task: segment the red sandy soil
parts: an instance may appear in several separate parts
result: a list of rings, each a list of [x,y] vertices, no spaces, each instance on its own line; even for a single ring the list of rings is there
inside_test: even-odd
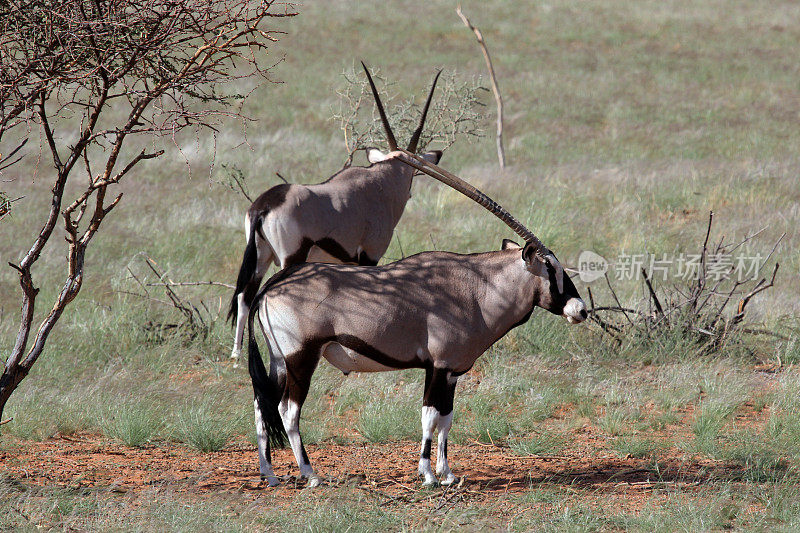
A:
[[[428,512],[443,512],[460,502],[486,506],[494,516],[509,520],[530,508],[548,509],[548,503],[521,504],[514,496],[536,487],[554,488],[574,494],[575,503],[603,507],[604,511],[638,512],[645,503],[657,504],[679,491],[682,496],[703,498],[714,490],[706,482],[721,479],[737,484],[742,470],[739,466],[686,455],[673,444],[691,439],[688,421],[692,416],[688,409],[680,423],[647,436],[672,443],[673,447],[659,454],[657,475],[650,460],[622,457],[608,448],[611,439],[590,423],[571,430],[565,455],[519,457],[506,447],[474,442],[449,445],[450,466],[461,481],[457,486],[423,491],[416,470],[420,445],[410,442],[374,444],[316,444],[306,446],[312,465],[324,481],[318,492],[332,486],[348,485],[375,495],[383,505]],[[219,452],[202,453],[178,444],[162,442],[142,448],[127,447],[114,440],[88,433],[68,436],[58,436],[43,442],[8,440],[0,450],[0,478],[30,487],[95,489],[135,497],[154,490],[168,490],[194,498],[213,498],[224,495],[247,503],[267,495],[290,501],[306,483],[296,478],[298,469],[289,449],[272,450],[275,473],[285,481],[275,489],[260,481],[255,447],[245,441],[234,443]],[[767,415],[766,410],[758,412],[748,406],[735,415],[737,427],[762,428]],[[748,508],[746,514],[760,511]]]
[[[58,437],[42,442],[22,441],[7,443],[0,455],[0,476],[32,486],[109,489],[113,492],[124,493],[168,486],[174,491],[207,496],[217,493],[237,494],[253,499],[264,491],[284,492],[288,497],[306,484],[295,477],[297,469],[289,449],[274,450],[273,459],[277,475],[288,477],[279,488],[273,489],[260,482],[255,448],[249,444],[234,445],[218,452],[200,453],[180,445],[163,444],[141,448],[130,448],[96,435],[81,434],[69,437]],[[682,459],[677,456],[660,461],[660,478],[655,476],[647,461],[616,456],[612,453],[583,454],[579,451],[562,456],[517,457],[508,448],[472,443],[449,446],[452,468],[457,475],[466,477],[458,487],[443,489],[470,500],[482,500],[504,494],[519,493],[539,484],[568,486],[596,497],[601,494],[625,508],[636,509],[649,498],[655,488],[667,486],[693,491],[710,478],[735,478],[736,469],[718,462]],[[352,484],[392,501],[417,503],[420,483],[416,475],[417,444],[403,442],[388,444],[311,445],[307,447],[312,464],[328,485]],[[587,445],[596,435],[575,435]]]

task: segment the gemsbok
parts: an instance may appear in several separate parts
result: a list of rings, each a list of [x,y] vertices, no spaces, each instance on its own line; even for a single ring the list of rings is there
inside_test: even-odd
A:
[[[236,321],[234,344],[231,357],[237,360],[241,353],[244,329],[251,303],[270,264],[274,262],[281,269],[299,263],[314,262],[352,263],[362,265],[376,265],[387,249],[410,195],[414,169],[400,161],[398,147],[370,73],[362,61],[386,135],[390,151],[387,155],[374,148],[366,150],[370,167],[347,167],[321,183],[312,185],[283,184],[272,187],[255,200],[244,217],[247,242],[230,307],[228,318]],[[407,151],[416,151],[440,71],[433,80],[417,129],[413,132]],[[438,163],[442,152],[432,151],[421,155],[426,160]]]
[[[444,252],[423,252],[384,266],[368,266],[310,263],[289,267],[272,276],[257,295],[249,319],[249,370],[253,385],[260,474],[271,486],[279,483],[271,464],[270,444],[283,445],[287,437],[303,477],[313,486],[319,483],[301,441],[299,426],[300,412],[320,357],[347,374],[352,371],[373,372],[420,367],[425,370],[419,473],[427,486],[438,482],[431,468],[432,435],[438,426],[438,450],[436,470],[445,485],[457,481],[447,462],[447,439],[453,416],[453,401],[457,378],[471,369],[477,358],[511,329],[526,322],[536,305],[565,318],[571,323],[581,323],[587,316],[585,304],[554,254],[543,245],[536,236],[500,206],[466,182],[422,158],[402,150],[397,159],[444,182],[482,205],[510,226],[526,243],[522,246],[505,239],[500,251],[464,255]],[[269,371],[264,366],[253,330],[255,314],[269,345]]]

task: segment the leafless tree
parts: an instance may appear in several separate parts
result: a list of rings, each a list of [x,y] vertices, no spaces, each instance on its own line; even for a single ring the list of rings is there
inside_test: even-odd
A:
[[[250,88],[268,80],[269,63],[263,50],[281,33],[266,26],[269,19],[294,15],[293,5],[266,0],[6,0],[0,4],[0,147],[0,171],[26,156],[25,141],[37,132],[45,141],[46,160],[52,159],[52,195],[49,211],[35,240],[18,263],[9,265],[18,272],[21,290],[21,314],[16,342],[5,361],[0,383],[0,419],[6,402],[40,356],[50,333],[66,308],[81,290],[86,249],[107,215],[118,205],[122,197],[113,190],[140,162],[161,156],[164,150],[130,150],[131,139],[175,134],[186,128],[213,128],[225,117],[243,118],[241,104],[246,95],[225,91],[233,80],[251,79]],[[67,234],[66,277],[48,315],[35,319],[38,289],[34,280],[34,266],[60,223]],[[82,174],[85,183],[76,196],[65,198],[65,186]]]
[[[714,354],[739,343],[746,336],[763,335],[789,342],[793,338],[744,321],[747,307],[755,295],[774,287],[780,263],[774,263],[771,274],[767,277],[765,269],[785,235],[780,236],[766,255],[758,254],[749,258],[743,255],[736,261],[733,255],[738,249],[741,253],[744,247],[764,232],[766,227],[736,242],[726,242],[724,234],[716,243],[710,241],[714,214],[710,211],[705,237],[699,251],[688,264],[687,276],[672,287],[655,285],[655,271],[651,263],[651,270],[640,267],[644,305],[623,306],[607,274],[606,281],[614,305],[596,305],[591,288],[587,288],[590,303],[589,318],[599,326],[603,334],[613,339],[616,343],[645,341],[656,344],[662,342],[664,334],[677,335],[692,342],[698,349],[698,353]],[[743,268],[745,258],[750,260],[747,268]],[[735,311],[729,308],[735,303]]]
[[[481,125],[484,118],[484,106],[480,93],[487,90],[480,85],[480,80],[459,80],[454,73],[443,72],[430,108],[425,128],[419,140],[418,150],[422,152],[434,148],[444,150],[461,138],[469,139],[483,136]],[[352,68],[343,73],[344,86],[338,90],[339,100],[332,117],[338,124],[343,133],[345,147],[351,158],[355,151],[370,146],[381,146],[385,141],[384,129],[375,111],[375,107],[366,77],[357,69]],[[384,84],[381,93],[387,95],[383,100],[390,123],[398,138],[409,138],[417,126],[423,103],[415,103],[413,98],[404,100],[392,96],[381,76],[375,75],[377,82]]]

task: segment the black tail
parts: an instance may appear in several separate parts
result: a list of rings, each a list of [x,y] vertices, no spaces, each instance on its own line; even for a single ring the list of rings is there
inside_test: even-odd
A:
[[[273,354],[270,347],[270,369],[268,374],[265,367],[255,338],[254,327],[254,317],[258,313],[259,301],[265,297],[268,284],[255,298],[251,306],[248,321],[249,338],[248,355],[248,365],[255,396],[270,442],[276,447],[282,447],[286,445],[287,436],[278,409],[285,387],[285,363]]]
[[[257,269],[258,253],[256,243],[256,234],[258,226],[263,216],[259,215],[252,218],[251,222],[249,238],[244,253],[239,273],[237,279],[236,288],[232,297],[227,319],[235,326],[238,313],[238,295],[246,290],[247,286],[252,280],[255,275]]]

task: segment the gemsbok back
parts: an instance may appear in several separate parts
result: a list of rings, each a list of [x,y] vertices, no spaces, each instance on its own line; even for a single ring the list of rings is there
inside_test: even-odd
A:
[[[556,257],[529,230],[495,202],[459,178],[406,151],[398,159],[450,185],[490,210],[526,241],[523,247],[504,239],[502,250],[468,255],[442,252],[424,252],[384,266],[369,266],[311,263],[289,267],[270,278],[256,297],[249,319],[249,371],[252,379],[260,472],[271,486],[279,483],[271,464],[270,444],[283,445],[287,437],[303,477],[313,486],[319,483],[303,446],[299,431],[300,413],[319,359],[323,358],[346,374],[353,371],[372,372],[421,367],[425,371],[419,472],[427,486],[438,482],[431,468],[431,449],[434,430],[439,429],[436,471],[444,485],[457,481],[447,462],[447,439],[453,416],[453,398],[458,377],[470,370],[478,357],[513,328],[526,322],[536,306],[565,317],[571,323],[580,323],[587,317],[586,306]],[[264,366],[255,337],[253,320],[256,314],[269,346],[269,371]]]
[[[255,200],[245,216],[245,230],[247,241],[228,317],[236,320],[235,338],[231,356],[236,359],[240,356],[245,325],[251,303],[269,266],[273,262],[280,268],[306,262],[352,263],[362,265],[375,265],[386,251],[409,198],[414,169],[400,161],[400,152],[369,70],[362,61],[386,135],[390,152],[385,154],[374,148],[367,150],[370,167],[347,167],[321,183],[312,185],[283,184],[272,187]],[[407,150],[412,152],[416,150],[440,71],[433,80],[418,126],[412,135]],[[434,151],[421,155],[426,160],[438,163],[442,152]]]

